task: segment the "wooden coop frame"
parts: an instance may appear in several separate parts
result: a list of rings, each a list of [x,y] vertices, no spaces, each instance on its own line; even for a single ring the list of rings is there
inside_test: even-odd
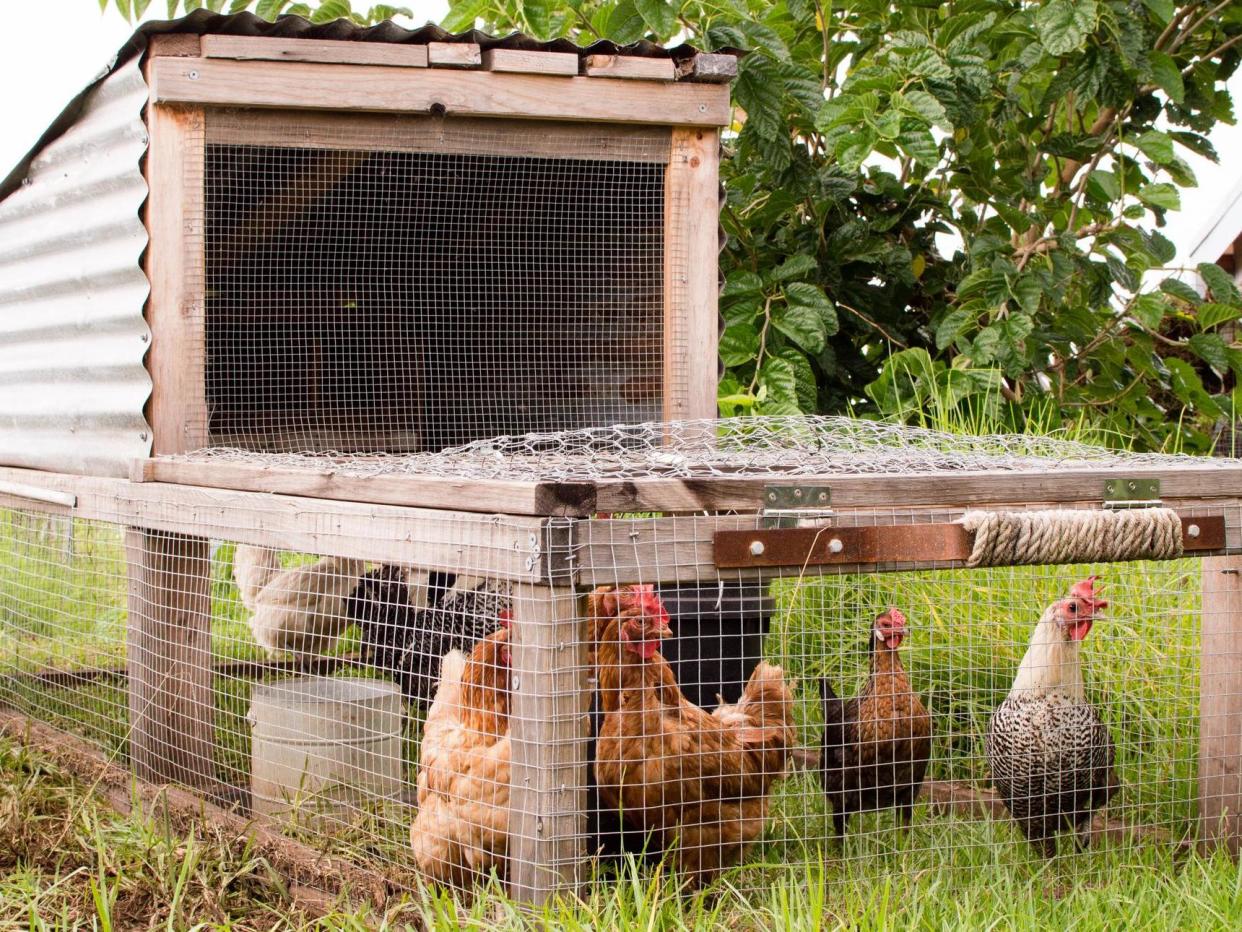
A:
[[[152,36],[143,71],[151,91],[147,117],[150,142],[145,171],[150,193],[145,214],[150,241],[144,262],[152,287],[146,316],[153,335],[148,364],[154,385],[149,410],[154,455],[181,453],[208,446],[207,360],[202,332],[205,300],[204,256],[191,254],[187,243],[202,242],[205,143],[289,144],[289,139],[264,129],[265,113],[278,112],[296,121],[298,137],[331,149],[380,116],[428,115],[480,121],[495,128],[537,121],[547,138],[496,145],[492,155],[564,155],[580,138],[574,127],[623,137],[644,128],[667,132],[671,155],[665,174],[663,375],[661,405],[664,419],[715,417],[718,343],[717,280],[720,130],[731,118],[728,84],[738,69],[734,55],[700,53],[675,64],[674,59],[488,48],[467,41],[409,45],[177,33]],[[435,129],[406,128],[409,144],[418,150],[421,137]],[[676,238],[680,264],[671,265]]]
[[[1100,507],[1114,498],[1118,482],[1158,496],[1183,519],[1186,555],[1203,558],[1198,799],[1200,848],[1223,846],[1236,855],[1242,834],[1242,603],[1242,469],[1208,465],[1173,470],[1149,467],[911,476],[824,475],[783,482],[769,478],[568,482],[464,481],[412,476],[358,479],[305,471],[156,459],[136,462],[131,481],[0,468],[0,503],[84,518],[131,524],[134,513],[158,516],[126,539],[140,568],[130,583],[130,702],[144,713],[132,725],[132,766],[145,781],[181,783],[210,796],[215,777],[204,769],[213,726],[189,713],[211,696],[207,540],[213,536],[447,571],[461,565],[464,547],[479,570],[514,584],[513,668],[519,684],[512,697],[511,891],[534,904],[583,882],[589,692],[579,596],[597,584],[689,582],[717,568],[744,579],[763,580],[810,566],[831,566],[839,572],[899,572],[961,566],[972,535],[945,515],[969,508]],[[805,492],[812,520],[829,498],[832,518],[821,526],[775,527],[766,512],[779,491]],[[663,514],[620,536],[592,516],[609,511]],[[377,518],[398,519],[413,529],[407,540],[376,539],[371,531]],[[468,542],[437,529],[454,516],[477,524]],[[916,516],[909,525],[884,525],[884,516],[896,506]],[[940,803],[977,808],[988,801],[951,798],[953,787],[944,787]],[[503,514],[503,523],[477,526],[479,513]]]

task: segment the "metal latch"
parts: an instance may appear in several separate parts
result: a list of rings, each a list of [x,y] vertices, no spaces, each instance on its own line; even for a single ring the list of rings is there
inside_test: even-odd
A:
[[[1163,503],[1160,497],[1160,480],[1152,478],[1133,479],[1119,478],[1106,480],[1104,487],[1104,508],[1109,509],[1123,509],[1153,507],[1160,507]]]
[[[821,523],[832,516],[830,489],[826,486],[770,485],[764,488],[762,526],[767,529],[805,526]]]

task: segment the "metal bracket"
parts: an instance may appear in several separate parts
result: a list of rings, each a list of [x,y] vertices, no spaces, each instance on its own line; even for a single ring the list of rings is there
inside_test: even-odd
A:
[[[1119,478],[1105,481],[1104,487],[1103,504],[1106,509],[1125,509],[1163,506],[1160,495],[1160,480],[1152,478],[1133,479]]]
[[[823,522],[832,517],[830,487],[815,485],[804,486],[794,485],[767,485],[764,490],[764,508],[761,514],[763,527],[770,529],[805,526]]]
[[[539,540],[533,542],[536,546],[535,560],[538,564],[540,577],[554,584],[572,584],[576,581],[578,569],[577,565],[578,555],[575,532],[577,523],[575,519],[553,517],[544,520]]]

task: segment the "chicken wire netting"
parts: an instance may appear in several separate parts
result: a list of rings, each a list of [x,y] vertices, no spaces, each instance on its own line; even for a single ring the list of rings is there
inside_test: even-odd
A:
[[[601,481],[649,478],[688,479],[873,475],[981,472],[1050,471],[1071,469],[1198,466],[1225,469],[1237,466],[1234,460],[1120,451],[1055,437],[1031,435],[970,436],[899,424],[834,416],[811,416],[659,421],[489,437],[441,450],[417,453],[356,455],[339,451],[292,451],[276,453],[224,446],[202,448],[168,459],[323,470],[326,466],[342,477],[419,476],[483,480],[558,481]]]
[[[1058,831],[1056,868],[1077,876],[1182,857],[1197,830],[1201,590],[1206,583],[1201,560],[967,570],[956,566],[897,573],[775,570],[766,578],[718,568],[702,555],[716,525],[708,516],[590,520],[578,592],[501,579],[520,576],[530,525],[462,516],[374,522],[375,538],[407,541],[402,563],[326,556],[12,510],[0,514],[0,703],[85,739],[150,780],[185,782],[214,802],[274,825],[312,851],[343,855],[403,886],[427,881],[465,889],[493,877],[514,885],[518,873],[541,884],[608,877],[629,858],[666,865],[693,884],[755,888],[822,868],[831,883],[876,883],[931,874],[967,883],[982,870],[1026,874],[1047,854],[1043,835],[1028,841],[1012,816],[1074,795],[1079,831]],[[988,741],[993,716],[1011,702],[1021,668],[1028,688],[1050,686],[1049,703],[1006,719],[1002,741]],[[953,519],[957,513],[891,512],[836,520],[898,525]],[[634,542],[654,535],[683,557],[651,561]],[[447,543],[456,561],[420,569],[415,554]],[[1060,714],[1059,746],[1049,748],[1030,723]],[[1029,652],[1053,635],[1060,638],[1056,664]],[[252,496],[255,524],[266,520],[262,496]],[[1085,614],[1071,623],[1066,606],[1074,601]],[[1045,756],[1033,770],[1029,752],[1039,744]],[[169,677],[179,702],[165,708]]]
[[[666,401],[683,397],[687,384],[687,339],[678,322],[684,320],[686,196],[666,193],[665,172],[675,154],[668,129],[442,117],[263,114],[212,110],[207,116],[202,176],[187,179],[203,196],[201,215],[187,218],[190,293],[201,293],[203,410],[186,429],[216,445],[275,451],[328,450],[401,452],[439,449],[500,433],[590,426],[663,417]]]

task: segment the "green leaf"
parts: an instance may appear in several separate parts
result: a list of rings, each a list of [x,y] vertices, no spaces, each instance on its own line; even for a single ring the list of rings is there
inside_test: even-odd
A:
[[[653,33],[661,39],[668,37],[677,29],[676,12],[671,4],[665,0],[634,0],[635,6],[643,20]]]
[[[1175,159],[1175,153],[1172,139],[1165,134],[1154,130],[1149,130],[1141,135],[1135,142],[1138,148],[1156,163],[1162,165],[1167,165]]]
[[[1220,336],[1214,333],[1199,333],[1190,337],[1187,342],[1192,351],[1219,373],[1223,374],[1229,371],[1229,362],[1228,347]]]
[[[822,351],[826,342],[826,334],[823,320],[816,309],[790,301],[784,307],[773,309],[772,325],[795,345],[808,353],[815,355]]]
[[[935,334],[935,342],[938,350],[942,350],[952,345],[958,336],[962,334],[969,325],[975,322],[976,318],[975,312],[967,308],[959,307],[946,314],[937,327]]]
[[[1145,185],[1137,192],[1138,198],[1144,203],[1152,207],[1170,210],[1177,210],[1180,206],[1180,194],[1174,185],[1164,182]]]
[[[719,354],[725,365],[731,367],[743,365],[753,361],[758,355],[760,342],[759,335],[752,323],[740,323],[726,328],[720,336],[719,345]]]
[[[123,17],[128,21],[132,21],[132,12],[130,2],[130,0],[115,0],[116,7]]]
[[[312,23],[325,23],[344,18],[349,18],[352,10],[349,0],[321,0],[320,4],[311,15],[310,19]]]
[[[930,131],[925,129],[903,131],[897,138],[896,142],[900,149],[920,164],[928,168],[934,168],[940,160],[940,154],[939,149]]]
[[[1170,374],[1170,387],[1175,395],[1184,403],[1195,408],[1210,417],[1220,416],[1221,410],[1204,388],[1201,379],[1193,366],[1184,359],[1169,356],[1164,362]]]
[[[1202,299],[1194,288],[1175,278],[1165,278],[1160,285],[1161,291],[1170,296],[1181,300],[1196,307],[1202,303]]]
[[[797,408],[797,374],[793,365],[786,360],[772,355],[763,361],[760,371],[760,382],[767,390],[768,397],[773,401],[786,403]]]
[[[450,32],[461,32],[475,28],[477,22],[488,8],[492,0],[459,0],[451,5],[448,14],[441,23],[442,28]]]
[[[832,336],[838,332],[839,324],[835,306],[819,286],[802,282],[792,282],[785,287],[785,296],[789,305],[812,309],[819,316],[826,336]]]
[[[1242,315],[1242,307],[1235,306],[1213,302],[1208,302],[1199,306],[1196,311],[1196,318],[1201,330],[1210,330],[1224,323],[1239,319]]]
[[[954,74],[939,52],[934,49],[925,47],[916,49],[903,59],[903,63],[910,74],[922,77],[940,80],[950,80]]]
[[[273,21],[280,15],[289,2],[289,0],[259,0],[255,10],[256,15],[264,19]]]
[[[151,0],[133,0],[133,4],[132,6],[135,19],[141,19],[146,12],[150,5]]]
[[[1130,305],[1130,313],[1147,331],[1157,332],[1163,319],[1171,310],[1168,304],[1157,294],[1149,293],[1138,296]]]
[[[819,268],[818,260],[814,256],[806,254],[796,254],[786,259],[767,276],[770,281],[785,281],[806,276],[818,272]]]
[[[1142,0],[1143,4],[1156,15],[1160,23],[1167,24],[1172,18],[1175,12],[1175,5],[1174,0]]]
[[[1121,195],[1120,185],[1114,172],[1105,170],[1094,170],[1089,176],[1087,182],[1087,192],[1105,202],[1111,203],[1119,199]]]
[[[1087,35],[1095,28],[1098,12],[1095,0],[1052,0],[1040,6],[1036,14],[1035,25],[1039,39],[1045,50],[1053,56],[1064,56],[1081,48]]]
[[[622,0],[612,10],[607,21],[607,33],[610,38],[617,43],[623,45],[635,42],[642,38],[646,31],[646,25],[633,0]]]
[[[1185,100],[1185,88],[1183,76],[1175,61],[1166,53],[1154,50],[1149,52],[1148,58],[1153,82],[1165,92],[1172,101],[1181,105]]]
[[[721,299],[757,295],[762,292],[763,282],[758,274],[749,270],[735,270],[730,272],[721,291]]]
[[[1031,274],[1027,274],[1018,279],[1010,288],[1010,293],[1021,309],[1032,316],[1037,313],[1043,293],[1042,284],[1038,277]]]
[[[547,39],[551,37],[553,30],[553,21],[555,6],[553,0],[524,0],[521,6],[522,16],[526,27],[525,31],[539,39]]]
[[[1240,298],[1238,289],[1229,275],[1222,269],[1213,263],[1200,263],[1195,269],[1207,287],[1211,300],[1222,303],[1238,303]]]
[[[891,101],[892,105],[922,118],[926,123],[946,129],[951,128],[945,108],[933,95],[926,91],[918,89],[913,89],[903,93],[894,94]]]

